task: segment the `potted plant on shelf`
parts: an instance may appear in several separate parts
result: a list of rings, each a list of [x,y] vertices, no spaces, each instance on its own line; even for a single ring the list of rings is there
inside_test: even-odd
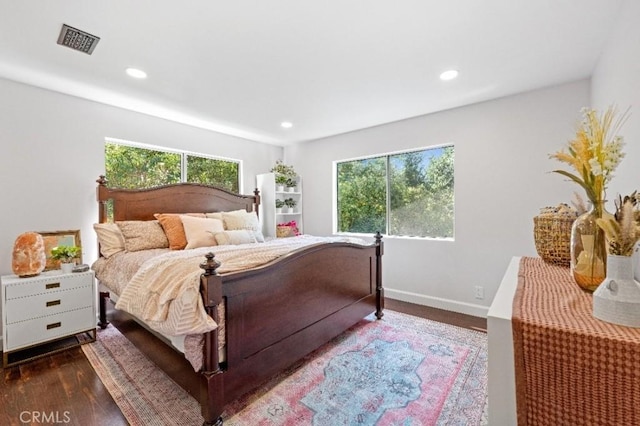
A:
[[[278,199],[275,200],[276,212],[277,214],[281,214],[282,213],[282,209],[285,205],[285,201],[282,200],[278,198]]]
[[[284,191],[284,186],[287,185],[290,180],[295,182],[297,174],[293,166],[287,165],[281,160],[277,160],[273,168],[272,166],[271,172],[275,174],[275,182],[277,187],[277,191]]]
[[[51,253],[51,258],[60,261],[60,268],[63,273],[70,273],[75,265],[74,259],[79,256],[80,252],[80,247],[74,246],[57,246],[52,248]]]
[[[288,209],[287,213],[293,213],[293,210],[297,203],[293,198],[288,198],[284,200],[285,207],[286,206]]]
[[[297,184],[297,180],[293,177],[288,177],[286,181],[285,185],[287,188],[288,192],[295,192]]]
[[[276,191],[280,192],[284,192],[285,185],[287,184],[288,180],[287,176],[278,174],[275,175]]]

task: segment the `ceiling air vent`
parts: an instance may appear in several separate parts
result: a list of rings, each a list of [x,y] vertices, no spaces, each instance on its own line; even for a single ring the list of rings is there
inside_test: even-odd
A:
[[[65,24],[63,24],[57,43],[70,48],[91,55],[100,38],[75,28],[69,26]]]

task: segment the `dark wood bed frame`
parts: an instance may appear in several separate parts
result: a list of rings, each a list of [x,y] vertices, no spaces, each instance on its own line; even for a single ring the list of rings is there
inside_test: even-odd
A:
[[[374,243],[368,246],[345,243],[320,244],[298,250],[258,268],[240,272],[221,275],[215,271],[219,264],[210,253],[200,266],[204,269],[201,279],[201,293],[207,313],[218,323],[217,305],[226,304],[226,360],[219,362],[217,329],[205,334],[203,369],[193,377],[201,382],[200,402],[205,425],[221,425],[224,406],[291,365],[373,312],[379,320],[383,316],[384,294],[382,283],[382,265],[383,245],[380,234],[376,234]],[[107,221],[107,201],[112,200],[114,220],[154,220],[153,213],[181,213],[227,211],[242,209],[257,212],[260,199],[258,189],[252,196],[240,195],[218,188],[197,184],[183,183],[142,190],[126,190],[109,188],[103,175],[99,177],[97,191],[100,223]],[[107,327],[106,306],[109,292],[100,292],[100,327]]]

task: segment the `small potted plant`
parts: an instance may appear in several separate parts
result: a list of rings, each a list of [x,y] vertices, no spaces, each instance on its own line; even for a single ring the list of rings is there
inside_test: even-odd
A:
[[[297,184],[297,183],[296,179],[292,177],[288,177],[285,183],[285,185],[287,188],[288,192],[295,192]]]
[[[289,182],[287,181],[292,180],[295,182],[297,174],[293,166],[287,165],[281,160],[277,160],[273,168],[272,166],[271,172],[275,174],[275,182],[277,187],[277,191],[284,191],[284,186]]]
[[[293,212],[293,210],[297,203],[293,198],[288,198],[284,200],[284,203],[287,208],[289,213]]]
[[[51,258],[60,261],[60,267],[63,273],[70,273],[75,265],[74,260],[79,256],[80,252],[80,248],[76,246],[57,246],[52,248],[51,253]]]
[[[276,191],[280,192],[284,192],[284,188],[287,183],[289,178],[288,177],[284,175],[277,174],[275,175]]]
[[[284,201],[280,199],[276,199],[275,201],[276,211],[277,214],[281,214],[282,213],[282,209],[285,205],[285,201]]]

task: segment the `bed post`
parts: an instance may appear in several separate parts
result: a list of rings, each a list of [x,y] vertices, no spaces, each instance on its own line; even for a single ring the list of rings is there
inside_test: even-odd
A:
[[[96,194],[99,207],[99,223],[104,223],[107,219],[107,208],[106,197],[101,193],[107,190],[107,178],[103,175],[99,175],[99,177],[96,181],[98,185]],[[107,301],[110,297],[110,292],[106,291],[99,291],[99,320],[98,325],[101,329],[105,329],[109,325],[109,321],[107,319]],[[100,253],[100,247],[98,243],[98,253]]]
[[[257,215],[259,215],[259,206],[261,201],[260,192],[258,188],[257,187],[254,191],[254,199],[253,208]]]
[[[104,175],[100,175],[96,182],[98,183],[97,192],[97,198],[99,206],[99,223],[103,223],[107,221],[107,203],[106,196],[101,192],[105,192],[108,190],[107,185],[108,181]]]
[[[204,334],[202,378],[202,414],[204,418],[204,426],[222,426],[222,414],[224,402],[224,392],[222,372],[219,365],[218,340],[218,328]],[[221,263],[214,259],[214,253],[205,254],[206,261],[199,265],[205,271],[201,276],[200,290],[206,312],[219,325],[218,306],[222,301],[222,281],[216,270]]]
[[[375,236],[376,254],[376,316],[379,320],[383,317],[384,301],[384,289],[382,285],[382,258],[384,245],[382,241],[382,235],[378,231]]]

